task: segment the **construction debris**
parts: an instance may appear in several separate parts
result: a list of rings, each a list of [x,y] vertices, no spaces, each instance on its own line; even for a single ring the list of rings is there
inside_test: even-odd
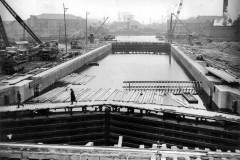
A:
[[[206,41],[202,41],[202,45],[192,45],[194,46],[186,45],[181,45],[182,50],[191,57],[194,58],[198,58],[196,57],[202,56],[207,65],[207,66],[212,67],[219,69],[221,69],[227,72],[236,78],[240,78],[240,43],[238,42],[212,42],[210,43]]]

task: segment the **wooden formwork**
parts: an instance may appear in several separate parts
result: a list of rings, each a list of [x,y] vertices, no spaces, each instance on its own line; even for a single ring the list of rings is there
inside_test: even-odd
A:
[[[170,45],[169,43],[155,42],[146,42],[148,43],[140,42],[114,42],[116,43],[112,43],[112,50],[113,54],[116,53],[126,53],[124,54],[133,53],[145,53],[149,54],[150,53],[156,54],[157,53],[165,53],[169,54],[170,52]]]
[[[0,134],[0,141],[5,142],[30,143],[59,144],[72,144],[83,145],[90,141],[97,145],[109,145],[113,146],[116,143],[119,136],[123,136],[123,146],[136,147],[143,144],[147,147],[150,147],[159,140],[159,144],[166,145],[166,147],[184,148],[188,147],[193,148],[197,147],[203,150],[206,148],[210,148],[212,150],[220,149],[224,151],[234,151],[239,149],[239,128],[230,128],[229,125],[237,125],[240,123],[231,123],[224,125],[219,124],[220,121],[198,120],[190,119],[188,114],[186,117],[176,113],[168,111],[157,112],[149,109],[143,109],[131,107],[126,107],[118,105],[97,105],[95,106],[82,106],[80,111],[79,107],[66,111],[58,109],[50,109],[47,118],[45,114],[36,109],[37,113],[32,117],[28,115],[23,115],[24,112],[30,112],[28,111],[20,111],[16,119],[16,117],[9,116],[0,120],[1,129]],[[12,135],[10,139],[8,135]]]
[[[199,94],[201,90],[201,82],[197,81],[123,81],[123,88],[129,90],[152,90],[159,91],[165,93],[183,94],[184,93]]]

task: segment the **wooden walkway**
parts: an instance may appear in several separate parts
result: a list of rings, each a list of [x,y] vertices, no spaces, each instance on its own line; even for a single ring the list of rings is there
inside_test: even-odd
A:
[[[15,105],[8,106],[4,106],[0,107],[0,112],[8,112],[19,111],[28,110],[49,109],[53,109],[53,111],[57,109],[63,109],[71,107],[74,108],[79,108],[88,106],[87,110],[92,111],[96,110],[91,106],[100,106],[104,105],[109,106],[123,106],[121,107],[140,109],[152,111],[157,114],[161,112],[172,113],[189,116],[192,117],[203,117],[208,119],[219,120],[226,120],[240,123],[240,116],[222,113],[204,110],[205,109],[191,108],[187,108],[183,106],[172,106],[166,105],[148,104],[144,104],[128,103],[124,102],[108,101],[95,101],[93,102],[79,102],[75,103],[71,106],[69,102],[59,103],[39,103],[25,104],[24,107],[19,108]]]
[[[107,88],[92,89],[90,88],[83,88],[83,86],[79,85],[74,85],[70,87],[74,90],[76,98],[78,102],[96,102],[100,101],[109,102],[122,102],[126,103],[147,104],[167,105],[176,106],[184,106],[182,107],[201,109],[205,110],[205,108],[202,103],[196,104],[189,104],[187,100],[186,101],[182,95],[167,94],[163,91],[149,90],[140,91],[136,90],[123,90]],[[36,103],[61,103],[70,102],[70,91],[68,86],[66,87],[59,87],[54,89],[31,100],[31,102]],[[198,96],[194,96],[198,99],[200,99]]]
[[[65,78],[63,78],[58,81],[63,82],[68,84],[81,85],[85,85],[89,82],[95,78],[95,76],[91,75],[86,75],[75,73],[73,73],[69,75],[64,77]]]

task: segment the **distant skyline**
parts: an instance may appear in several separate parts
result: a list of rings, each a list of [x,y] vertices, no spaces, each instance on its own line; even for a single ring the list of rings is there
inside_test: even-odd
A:
[[[135,19],[142,23],[149,23],[166,21],[170,13],[177,10],[179,2],[179,0],[6,0],[17,13],[24,19],[30,18],[30,15],[38,15],[44,13],[54,13],[63,14],[63,2],[68,9],[66,13],[71,14],[85,18],[85,12],[87,11],[91,13],[87,16],[90,18],[97,19],[103,19],[103,17],[110,17],[110,22],[118,20],[118,12],[128,12],[134,15]],[[180,19],[185,19],[191,17],[195,17],[199,15],[208,15],[221,16],[223,8],[223,0],[183,0],[183,6],[180,15]],[[232,16],[234,20],[240,12],[240,0],[229,0],[229,10]],[[0,2],[0,13],[4,21],[5,20],[14,20],[10,14]]]

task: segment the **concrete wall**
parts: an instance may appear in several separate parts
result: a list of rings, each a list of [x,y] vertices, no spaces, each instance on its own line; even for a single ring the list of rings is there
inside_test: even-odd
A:
[[[4,100],[6,96],[7,96],[9,100],[9,104],[15,104],[17,99],[16,96],[17,91],[20,91],[22,101],[24,101],[34,96],[34,93],[42,91],[50,86],[63,77],[69,74],[83,66],[85,64],[95,60],[96,59],[101,58],[111,53],[112,47],[111,49],[111,44],[109,44],[91,51],[83,55],[77,57],[73,59],[56,66],[50,69],[33,76],[25,80],[19,82],[13,85],[0,88],[0,105],[6,105]]]
[[[237,113],[240,113],[240,90],[236,88],[233,88],[229,86],[223,85],[215,85],[214,88],[213,97],[213,101],[216,102],[216,103],[220,109],[227,110],[232,110],[232,111],[236,110]],[[236,108],[234,108],[234,105],[235,105]],[[236,101],[235,104],[234,103],[234,101]]]
[[[17,91],[19,91],[21,95],[21,100],[22,102],[27,99],[33,96],[35,94],[33,94],[34,92],[32,88],[31,89],[29,84],[32,83],[32,80],[24,80],[14,85],[8,85],[5,87],[0,89],[0,105],[12,104],[16,103],[17,99]]]
[[[204,93],[208,96],[207,99],[207,105],[211,106],[211,105],[215,104],[219,109],[228,109],[233,111],[233,109],[232,105],[234,100],[239,100],[240,98],[240,93],[236,88],[232,88],[226,85],[221,85],[222,81],[218,79],[211,76],[206,75],[208,72],[205,67],[196,61],[187,56],[187,55],[176,46],[172,45],[171,48],[171,52],[172,54],[180,64],[195,80],[203,82],[202,83],[202,85]],[[238,103],[237,106],[237,113],[240,113],[240,103]]]
[[[38,82],[34,84],[34,86],[39,85],[39,90],[42,91],[48,87],[53,84],[58,80],[63,77],[69,74],[83,66],[85,64],[90,62],[99,57],[105,56],[111,52],[111,46],[110,44],[96,49],[78,57],[61,64],[43,72],[32,77],[32,79]]]
[[[180,64],[194,79],[202,82],[202,86],[205,92],[210,96],[211,92],[211,89],[213,92],[213,82],[208,79],[210,78],[206,76],[207,70],[200,64],[194,61],[189,57],[182,51],[176,46],[172,45],[171,48],[171,52],[172,54]]]
[[[17,91],[19,91],[21,95],[22,100],[21,98],[21,100],[22,102],[27,99],[33,96],[34,95],[34,91],[30,86],[29,84],[32,83],[33,80],[24,80],[20,82],[15,85],[14,88],[15,93],[16,95]]]
[[[1,87],[0,85],[0,105],[5,105],[3,104],[11,103],[9,104],[15,103],[16,99],[16,95],[14,86],[6,85],[8,86],[3,86]]]

